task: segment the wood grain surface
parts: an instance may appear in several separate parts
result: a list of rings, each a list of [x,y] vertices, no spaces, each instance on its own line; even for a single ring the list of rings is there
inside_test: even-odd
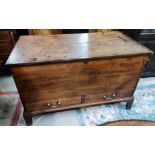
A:
[[[116,31],[112,31],[110,32],[100,33],[95,33],[73,34],[50,35],[21,36],[18,41],[11,54],[6,64],[7,65],[30,65],[44,63],[48,63],[61,62],[75,60],[80,60],[98,58],[114,57],[123,56],[145,54],[151,53],[151,51],[145,47],[139,44],[120,32]]]
[[[143,68],[146,56],[136,56],[138,57],[122,58],[115,58],[108,60],[97,60],[85,62],[80,61],[78,62],[74,62],[57,64],[41,65],[37,66],[17,67],[13,67],[11,70],[13,76],[22,99],[22,101],[25,106],[27,111],[39,110],[48,108],[47,105],[50,101],[51,106],[55,108],[57,101],[61,101],[61,107],[86,103],[96,102],[105,102],[109,99],[112,103],[116,98],[117,100],[128,97],[132,97],[137,83],[141,72]],[[107,99],[105,101],[102,97],[106,95]],[[115,98],[112,98],[112,94],[116,94]],[[81,100],[83,96],[83,101]]]

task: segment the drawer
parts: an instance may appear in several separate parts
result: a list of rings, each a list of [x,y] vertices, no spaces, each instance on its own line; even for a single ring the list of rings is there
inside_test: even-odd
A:
[[[0,31],[0,41],[11,41],[10,36],[10,32],[8,31]]]
[[[61,109],[61,108],[73,105],[77,105],[81,103],[81,97],[75,97],[71,98],[65,98],[54,100],[45,101],[34,103],[25,104],[25,107],[26,111],[37,111],[49,109],[50,110],[57,109]]]
[[[121,90],[116,92],[116,91],[105,93],[94,94],[88,95],[85,96],[84,103],[98,102],[102,102],[103,100],[103,102],[112,100],[124,98],[133,96],[134,90],[135,89],[130,89],[132,90]]]

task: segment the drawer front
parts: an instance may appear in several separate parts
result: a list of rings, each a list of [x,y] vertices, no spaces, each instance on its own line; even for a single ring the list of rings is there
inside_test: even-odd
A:
[[[118,92],[121,90],[130,90],[135,88],[139,78],[144,65],[144,60],[148,57],[140,56],[135,57],[128,58],[118,58],[102,60],[98,60],[86,62],[75,62],[55,64],[35,66],[23,67],[15,67],[11,69],[13,75],[18,89],[20,93],[23,103],[27,104],[30,103],[37,103],[46,100],[46,101],[55,99],[64,98],[70,98],[78,96],[84,96],[93,94],[97,94],[111,92]]]
[[[133,96],[134,90],[135,89],[130,89],[132,90],[121,90],[113,92],[109,92],[97,94],[86,95],[83,103],[99,102],[103,102],[110,101],[118,100],[124,98]]]
[[[69,106],[74,105],[81,104],[81,97],[74,97],[72,98],[67,98],[54,100],[42,101],[43,102],[25,104],[25,107],[26,111],[30,111],[29,112],[33,111],[48,110],[59,109]]]

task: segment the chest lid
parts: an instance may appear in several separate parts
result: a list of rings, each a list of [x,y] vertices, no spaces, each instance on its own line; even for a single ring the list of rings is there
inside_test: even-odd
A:
[[[135,55],[151,53],[151,51],[142,45],[138,43],[122,33],[117,31],[108,32],[104,33],[100,32],[96,33],[90,33],[72,34],[50,35],[35,35],[21,36],[17,42],[8,59],[6,65],[12,66],[21,65],[29,65],[47,63],[64,62],[68,61],[79,60],[99,58],[116,57],[120,56]]]

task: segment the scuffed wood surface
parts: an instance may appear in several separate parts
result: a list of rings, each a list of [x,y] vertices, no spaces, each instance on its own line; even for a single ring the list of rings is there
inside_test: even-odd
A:
[[[151,52],[150,50],[134,41],[125,35],[120,32],[116,31],[111,31],[113,32],[100,33],[102,32],[97,33],[71,34],[51,35],[23,36],[20,37],[9,58],[6,64],[9,65],[24,65],[33,64],[46,63],[61,62],[75,60],[81,60],[86,59],[107,57],[120,56],[135,55],[147,53]]]

